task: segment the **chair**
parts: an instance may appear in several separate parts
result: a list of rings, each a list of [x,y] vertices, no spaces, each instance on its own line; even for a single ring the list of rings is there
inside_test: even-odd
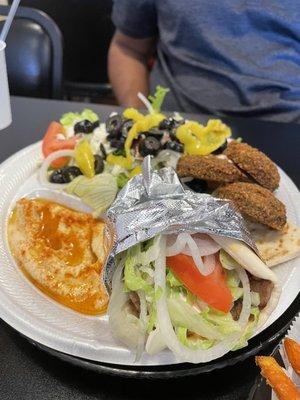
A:
[[[64,85],[65,93],[68,98],[76,96],[90,99],[110,96],[111,89],[108,82],[107,65],[107,57],[109,45],[114,32],[114,27],[111,20],[112,0],[22,0],[22,5],[33,7],[41,10],[48,14],[57,24],[61,30],[64,40]]]
[[[19,7],[6,41],[7,42],[6,53],[8,76],[11,94],[16,95],[32,97],[53,98],[58,99],[62,97],[62,60],[63,54],[61,33],[53,20],[44,13],[40,11],[24,7]],[[7,16],[9,10],[9,6],[0,6],[0,15]],[[0,22],[0,29],[2,29],[4,21]]]

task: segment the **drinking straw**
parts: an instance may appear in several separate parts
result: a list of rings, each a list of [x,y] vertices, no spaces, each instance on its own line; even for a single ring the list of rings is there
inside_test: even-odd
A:
[[[3,27],[0,37],[0,41],[6,42],[5,41],[5,40],[9,31],[11,24],[13,20],[18,7],[20,2],[20,0],[13,0],[10,10]]]

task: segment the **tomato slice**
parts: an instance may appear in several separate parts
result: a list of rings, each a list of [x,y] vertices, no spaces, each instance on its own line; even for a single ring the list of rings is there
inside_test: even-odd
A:
[[[183,284],[187,289],[200,299],[207,303],[210,306],[225,313],[229,312],[232,306],[233,299],[230,290],[226,284],[226,273],[220,263],[218,253],[215,257],[216,264],[213,272],[207,276],[202,275],[195,264],[193,258],[187,255],[181,253],[175,256],[169,257],[168,256],[166,261],[168,266],[174,274]]]
[[[59,150],[74,149],[79,137],[75,136],[69,139],[61,139],[57,138],[57,134],[64,134],[64,127],[54,120],[49,126],[44,136],[42,143],[42,151],[45,158],[50,154],[54,152]],[[59,158],[52,162],[51,166],[55,168],[59,168],[63,166],[67,163],[68,159],[67,157],[62,157],[64,158]]]

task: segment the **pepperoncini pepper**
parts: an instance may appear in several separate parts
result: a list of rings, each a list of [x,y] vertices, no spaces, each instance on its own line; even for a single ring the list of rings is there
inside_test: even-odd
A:
[[[144,115],[137,110],[133,108],[128,108],[123,111],[123,115],[125,119],[130,119],[134,121],[135,122],[137,122],[143,119],[144,117]]]
[[[227,138],[231,136],[231,129],[219,120],[211,119],[213,120],[209,120],[206,126],[204,126],[194,121],[186,121],[183,125],[179,126],[176,132],[176,136],[179,141],[184,145],[184,150],[186,154],[195,155],[207,155],[211,153],[220,147],[224,142]]]
[[[91,178],[95,175],[94,162],[94,156],[91,147],[89,143],[85,138],[84,140],[80,141],[75,148],[75,161],[77,165],[81,171],[86,177]]]
[[[135,176],[141,173],[142,171],[142,167],[139,165],[135,167],[130,171],[129,176],[130,178]]]
[[[133,119],[135,122],[132,127],[129,131],[125,143],[124,147],[126,156],[118,156],[111,153],[107,157],[107,163],[117,165],[129,170],[133,167],[134,158],[131,154],[131,147],[133,142],[138,136],[139,132],[145,132],[149,130],[154,127],[158,126],[159,124],[165,117],[163,114],[159,113],[150,114],[145,116],[134,109],[126,109],[123,114],[125,118]]]

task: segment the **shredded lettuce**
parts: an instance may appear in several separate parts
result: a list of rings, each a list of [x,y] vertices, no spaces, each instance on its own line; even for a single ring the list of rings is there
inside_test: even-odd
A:
[[[239,277],[236,271],[232,270],[233,271],[227,271],[227,285],[230,287],[239,287],[240,281]]]
[[[145,241],[141,243],[141,251],[143,252],[147,252],[154,243],[154,238],[152,238],[150,239]]]
[[[233,349],[234,350],[238,350],[248,345],[248,340],[249,340],[253,334],[254,330],[257,325],[260,313],[260,311],[258,307],[252,307],[250,316],[251,315],[253,316],[251,321],[249,321],[243,334],[239,341]]]
[[[162,295],[162,289],[158,288],[155,292],[153,283],[154,265],[153,261],[156,257],[159,242],[154,238],[134,246],[131,249],[127,250],[127,254],[125,262],[124,273],[124,277],[125,291],[142,291],[145,293],[146,297],[148,313],[148,320],[146,329],[148,334],[155,328],[156,320],[156,312],[155,299]]]
[[[234,320],[230,312],[225,314],[221,312],[215,310],[211,310],[208,306],[207,309],[202,311],[201,315],[209,322],[213,324],[217,327],[218,327],[219,331],[225,335],[227,335],[231,333],[240,331],[241,330],[239,325],[238,322],[234,321]]]
[[[260,302],[260,294],[256,292],[251,292],[251,302],[252,306],[257,307],[259,306]]]
[[[84,109],[81,113],[73,112],[66,113],[61,116],[60,123],[64,126],[72,126],[76,123],[86,119],[90,121],[91,122],[95,122],[99,120],[99,119],[98,115],[91,110],[89,109]]]
[[[224,334],[220,331],[219,327],[208,321],[196,308],[189,304],[184,300],[180,294],[174,294],[173,292],[172,296],[169,296],[167,301],[169,313],[173,324],[176,328],[180,326],[186,328],[190,331],[195,333],[208,339],[217,339],[219,340],[224,338]]]
[[[221,249],[219,255],[219,259],[223,267],[228,270],[231,270],[237,267],[241,267],[240,266],[224,249]]]
[[[168,285],[172,288],[176,287],[180,287],[183,286],[181,282],[178,279],[172,272],[169,268],[167,274],[166,279],[167,286]]]
[[[147,327],[146,329],[148,334],[155,328],[156,324],[157,313],[155,305],[155,303],[152,303],[150,307],[148,305],[148,308],[150,308],[148,322]]]
[[[153,96],[151,95],[148,97],[150,101],[155,112],[159,113],[161,111],[161,107],[163,102],[166,95],[169,91],[171,89],[165,88],[163,87],[158,85],[156,88],[156,91],[154,95]]]
[[[176,329],[176,333],[179,340],[182,344],[189,348],[193,349],[193,350],[201,348],[202,349],[208,349],[213,346],[215,341],[199,337],[195,338],[188,337],[188,331],[186,328],[182,327],[177,327]]]
[[[170,269],[167,269],[166,282],[166,287],[167,303],[170,316],[174,328],[180,342],[189,348],[194,349],[208,349],[218,341],[222,340],[234,332],[241,332],[241,328],[238,322],[234,320],[230,312],[225,314],[211,308],[204,303],[199,304],[197,298],[185,288],[178,278],[174,275]],[[127,251],[124,270],[124,278],[125,290],[130,291],[140,291],[144,292],[147,303],[147,323],[146,330],[149,335],[155,329],[157,320],[156,301],[162,294],[162,288],[154,289],[153,277],[155,266],[155,261],[159,252],[159,241],[154,238],[134,246]],[[227,282],[229,287],[235,294],[235,299],[243,296],[243,289],[239,287],[240,281],[237,273],[233,270],[227,270]],[[251,312],[254,318],[249,322],[246,330],[236,348],[244,347],[247,341],[252,334],[254,327],[257,323],[259,308],[253,307]]]
[[[227,285],[229,288],[233,297],[234,301],[235,301],[242,297],[243,295],[243,288],[239,287],[240,283],[240,280],[238,274],[233,270],[228,270],[227,273]]]
[[[143,278],[141,273],[138,267],[137,255],[139,250],[139,245],[137,245],[128,250],[127,255],[125,263],[124,274],[125,285],[128,290],[132,291],[136,291],[141,290],[148,294],[154,291],[153,287]]]
[[[235,301],[243,297],[243,288],[237,287],[229,287],[234,301]]]

